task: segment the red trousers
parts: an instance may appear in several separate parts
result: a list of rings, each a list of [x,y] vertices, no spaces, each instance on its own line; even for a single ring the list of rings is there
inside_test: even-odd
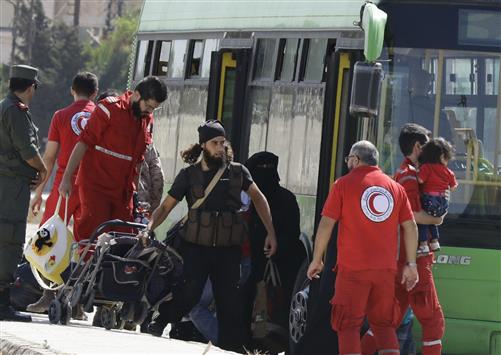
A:
[[[80,200],[78,190],[73,185],[73,191],[69,199],[68,204],[68,210],[67,223],[73,217],[74,224],[73,231],[74,239],[79,242],[80,239],[77,230],[77,226],[81,211],[80,204]],[[47,199],[45,204],[45,208],[40,225],[42,225],[50,218],[54,215],[59,195],[58,188],[61,180],[55,180],[51,192]],[[63,197],[60,208],[59,212],[59,216],[64,220],[65,208],[66,199]]]
[[[126,201],[122,198],[114,198],[99,191],[93,190],[88,188],[84,189],[80,185],[79,189],[81,208],[80,218],[77,225],[79,238],[88,239],[99,225],[104,222],[113,219],[120,219],[126,221],[132,221],[132,198],[128,201]]]
[[[422,341],[422,355],[440,355],[442,347],[441,340],[444,334],[445,328],[444,316],[439,302],[434,283],[432,271],[433,256],[431,256],[421,257],[417,259],[418,267],[419,281],[413,290],[407,292],[400,282],[402,269],[400,267],[395,282],[395,297],[398,303],[399,314],[396,328],[399,326],[409,306],[410,306],[422,327],[423,334]],[[379,349],[373,337],[369,331],[363,336],[362,343],[362,354],[367,355],[371,355]],[[372,324],[369,319],[369,321],[372,330]]]
[[[361,354],[360,329],[366,314],[372,326],[373,331],[376,336],[378,349],[384,350],[388,353],[399,354],[399,346],[394,328],[395,318],[398,314],[394,297],[395,288],[394,287],[395,271],[389,270],[366,270],[362,271],[340,271],[337,275],[334,296],[332,300],[331,327],[338,333],[339,354]]]

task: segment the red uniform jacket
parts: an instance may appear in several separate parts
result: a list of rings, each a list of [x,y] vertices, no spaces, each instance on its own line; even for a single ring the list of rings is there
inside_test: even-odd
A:
[[[338,179],[333,185],[323,208],[322,215],[339,221],[337,245],[338,245],[338,254],[337,265],[340,271],[351,271],[384,269],[397,270],[397,239],[398,225],[413,218],[412,211],[403,187],[384,174],[377,166],[361,166],[354,169],[348,174]]]
[[[136,166],[141,161],[147,144],[151,139],[149,128],[152,121],[152,114],[138,119],[133,114],[130,104],[131,90],[119,97],[108,97],[99,102],[80,137],[80,141],[89,146],[81,163],[77,180],[77,184],[85,189],[91,189],[102,193],[112,198],[123,198],[126,202],[131,198],[134,187],[133,182],[137,173]]]
[[[415,167],[410,159],[406,158],[401,164],[394,177],[395,181],[404,187],[413,212],[418,212],[422,210],[420,199],[420,192],[418,180],[418,169]],[[433,264],[433,253],[431,252],[426,256],[417,258],[418,268],[427,267]],[[398,264],[400,269],[404,268],[406,261],[406,255],[404,242],[401,239],[400,244],[400,248]]]
[[[57,189],[61,180],[74,147],[78,140],[78,138],[86,125],[88,119],[95,108],[94,102],[87,100],[78,100],[63,109],[56,111],[51,122],[48,135],[48,140],[59,143],[59,151],[57,159],[57,169],[54,186]],[[74,172],[76,177],[78,171]],[[74,177],[72,181],[74,184]]]

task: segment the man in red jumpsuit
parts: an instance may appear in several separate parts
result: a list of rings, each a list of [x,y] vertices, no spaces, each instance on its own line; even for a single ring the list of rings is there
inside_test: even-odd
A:
[[[361,354],[360,329],[366,314],[371,322],[378,346],[385,353],[399,353],[399,347],[394,328],[395,305],[394,300],[394,281],[397,269],[396,259],[398,248],[398,225],[402,225],[407,264],[403,270],[400,283],[408,290],[412,289],[418,280],[416,265],[417,229],[407,197],[403,188],[386,175],[377,167],[379,154],[374,145],[367,141],[361,141],[354,144],[346,160],[350,173],[336,181],[332,187],[322,212],[322,216],[315,239],[314,256],[307,273],[308,278],[318,277],[323,268],[323,256],[325,252],[335,224],[339,221],[337,248],[337,275],[334,296],[332,300],[331,326],[338,334],[340,354]]]
[[[74,102],[68,106],[55,112],[49,128],[48,139],[43,158],[45,164],[47,168],[47,177],[51,175],[55,163],[57,158],[57,169],[51,192],[46,202],[44,211],[40,226],[44,224],[54,214],[59,195],[58,189],[72,151],[91,114],[95,107],[94,100],[98,91],[98,78],[90,72],[80,72],[73,78],[71,92]],[[71,196],[68,202],[68,211],[67,222],[72,216],[74,221],[74,237],[76,241],[81,240],[76,232],[80,213],[80,203],[78,189]],[[28,305],[27,310],[31,312],[40,313],[47,311],[51,301],[54,297],[53,292],[45,290],[43,296],[35,303]],[[48,180],[47,178],[35,191],[35,195],[31,203],[32,214],[37,215],[42,203],[42,194]],[[64,196],[59,214],[64,219],[65,207],[65,201]],[[76,174],[71,177],[72,186],[75,186]]]
[[[54,214],[59,194],[58,189],[71,154],[80,134],[84,129],[89,118],[95,107],[93,100],[95,99],[98,91],[98,80],[97,76],[89,72],[81,72],[74,77],[72,82],[71,93],[75,101],[68,106],[56,112],[53,117],[49,128],[48,139],[43,158],[47,168],[48,176],[50,176],[57,158],[57,169],[53,185],[49,196],[46,201],[44,213],[40,225],[42,225]],[[75,222],[77,222],[80,211],[80,205],[78,191],[75,190],[68,202],[68,212],[67,221],[73,216]],[[32,212],[36,215],[40,209],[42,201],[42,193],[47,183],[47,178],[36,190],[31,205]],[[76,172],[71,179],[73,187],[76,179]],[[60,211],[61,218],[64,218],[64,206]],[[80,241],[78,235],[74,233],[75,240]],[[62,207],[66,201],[63,196]]]
[[[139,82],[133,91],[129,91],[118,97],[112,96],[100,101],[91,116],[72,153],[59,188],[61,194],[71,193],[72,188],[71,177],[80,163],[76,184],[79,190],[81,205],[81,213],[77,232],[80,238],[88,238],[101,223],[113,219],[132,220],[132,195],[134,188],[133,182],[137,173],[136,169],[137,165],[141,160],[147,144],[151,140],[150,133],[150,124],[153,118],[152,113],[167,97],[166,85],[158,77],[148,77]]]
[[[422,355],[440,355],[442,347],[441,342],[445,328],[444,316],[439,302],[434,283],[432,271],[433,259],[433,253],[428,254],[417,258],[417,268],[419,276],[419,283],[410,291],[405,290],[398,282],[398,276],[395,285],[395,294],[399,310],[399,314],[396,328],[400,324],[410,306],[422,327],[423,336]],[[402,127],[399,137],[400,148],[405,158],[395,175],[395,180],[404,187],[410,202],[417,223],[428,224],[440,224],[443,219],[430,216],[421,210],[420,195],[417,173],[418,159],[421,152],[421,148],[428,140],[429,131],[425,128],[416,124],[410,123]],[[362,338],[362,355],[373,355],[378,348],[371,329]],[[398,269],[400,274],[405,263],[401,250],[398,262]]]

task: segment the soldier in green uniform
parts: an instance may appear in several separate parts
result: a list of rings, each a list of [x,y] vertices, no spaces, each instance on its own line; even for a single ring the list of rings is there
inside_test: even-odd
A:
[[[13,279],[13,275],[22,256],[26,232],[26,225],[30,196],[30,188],[34,188],[46,179],[46,169],[39,152],[37,129],[32,120],[28,106],[39,83],[37,78],[38,70],[32,67],[23,65],[16,65],[11,68],[9,84],[9,94],[0,103],[0,248],[0,320],[31,321],[31,317],[15,312],[10,303],[9,289]]]

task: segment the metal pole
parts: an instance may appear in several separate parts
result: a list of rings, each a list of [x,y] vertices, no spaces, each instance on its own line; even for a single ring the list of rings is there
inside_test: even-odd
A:
[[[74,5],[74,14],[73,23],[74,27],[78,27],[79,26],[80,8],[80,0],[75,0]]]

